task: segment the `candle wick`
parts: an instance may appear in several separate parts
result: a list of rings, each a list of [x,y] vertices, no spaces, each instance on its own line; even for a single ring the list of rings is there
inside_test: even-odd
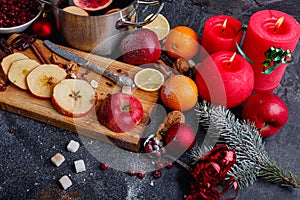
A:
[[[236,55],[236,52],[234,52],[234,53],[230,59],[228,61],[227,66],[230,66]]]
[[[274,32],[276,32],[277,28],[276,24],[273,31]]]

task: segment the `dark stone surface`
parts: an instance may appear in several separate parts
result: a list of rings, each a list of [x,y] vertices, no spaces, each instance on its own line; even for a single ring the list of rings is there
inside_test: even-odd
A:
[[[99,170],[101,161],[111,161],[111,165],[129,166],[131,164],[135,166],[149,168],[153,167],[151,161],[133,153],[118,151],[110,145],[82,137],[78,135],[40,122],[1,110],[0,117],[0,199],[124,199],[128,200],[135,199],[182,199],[188,192],[189,175],[187,171],[176,165],[171,170],[163,169],[163,176],[159,179],[154,179],[149,171],[143,180],[130,176],[121,170],[117,170],[113,167],[106,171]],[[165,0],[166,4],[162,13],[168,18],[171,26],[184,25],[191,27],[201,35],[203,23],[210,15],[223,14],[231,15],[246,23],[254,12],[264,9],[275,9],[283,11],[293,16],[300,22],[299,8],[300,4],[299,0],[229,0],[225,1],[215,0]],[[289,121],[278,134],[265,140],[266,151],[286,168],[299,175],[300,153],[299,115],[300,107],[300,67],[299,56],[300,48],[298,43],[294,63],[290,64],[279,87],[274,92],[285,101],[289,109]],[[300,199],[300,193],[299,189],[284,188],[257,180],[253,185],[239,191],[238,199],[252,200],[257,199],[275,199],[279,200],[292,199]],[[58,179],[64,175],[69,175],[73,183],[72,187],[65,191],[58,186]],[[59,151],[67,159],[60,167],[56,167],[50,162],[50,158]],[[88,171],[76,174],[73,163],[76,159],[84,159]],[[79,141],[81,145],[79,151],[74,154],[66,151],[66,146],[71,139]],[[185,159],[189,155],[185,155],[180,159]],[[113,163],[116,159],[119,162]]]

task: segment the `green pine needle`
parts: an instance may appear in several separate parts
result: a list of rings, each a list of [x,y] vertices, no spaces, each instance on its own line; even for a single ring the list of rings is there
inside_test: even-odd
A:
[[[236,153],[237,159],[236,163],[231,169],[228,174],[236,179],[240,188],[244,188],[249,186],[255,182],[258,177],[267,182],[278,183],[284,186],[290,186],[296,188],[300,188],[300,182],[298,177],[290,171],[288,172],[273,159],[270,158],[265,150],[263,140],[254,124],[247,121],[243,121],[236,118],[234,114],[229,110],[222,106],[215,106],[204,102],[200,104],[197,104],[195,110],[199,118],[199,121],[202,126],[207,131],[206,136],[212,138],[219,144],[226,144],[230,149],[234,149]],[[204,147],[202,150],[199,146],[191,155],[195,162],[209,151],[210,147]]]

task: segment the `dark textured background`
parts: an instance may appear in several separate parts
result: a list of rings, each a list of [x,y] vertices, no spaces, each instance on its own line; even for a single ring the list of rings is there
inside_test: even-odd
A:
[[[94,151],[104,158],[108,155],[114,156],[114,150],[104,151],[111,148],[110,146],[87,138],[80,137],[76,134],[27,118],[0,110],[0,199],[127,199],[182,199],[188,191],[188,182],[189,176],[187,171],[176,165],[171,170],[163,169],[163,176],[155,181],[149,172],[143,180],[134,177],[130,177],[126,173],[112,169],[105,171],[99,169],[100,161],[91,154],[86,147],[82,145],[77,153],[71,154],[66,151],[66,146],[71,138],[83,144],[93,144],[99,148]],[[300,0],[229,0],[225,1],[217,0],[165,0],[166,5],[162,13],[168,18],[171,27],[182,25],[191,27],[201,35],[203,23],[210,15],[223,14],[231,15],[246,24],[253,12],[264,9],[275,9],[283,11],[293,16],[300,22],[299,8]],[[279,87],[274,92],[285,101],[289,109],[289,120],[278,134],[265,140],[266,151],[287,169],[292,171],[296,174],[300,175],[300,146],[299,120],[300,102],[300,85],[299,76],[300,72],[299,61],[299,45],[298,43],[294,63],[290,64]],[[300,190],[281,187],[260,181],[256,181],[253,185],[239,191],[238,199],[275,199],[279,200],[292,199],[300,199]],[[56,182],[64,174],[69,175],[73,182],[73,186],[64,192]],[[61,152],[66,158],[66,162],[61,166],[57,168],[50,162],[50,158],[57,152]],[[84,159],[88,171],[76,174],[74,169],[73,162],[78,159]]]

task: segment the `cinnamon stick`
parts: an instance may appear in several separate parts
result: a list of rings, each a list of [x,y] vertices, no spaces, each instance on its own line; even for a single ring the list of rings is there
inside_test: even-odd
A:
[[[36,42],[33,42],[31,46],[32,48],[32,49],[38,58],[41,62],[41,63],[46,64],[51,64],[51,63],[47,57],[43,52],[40,47]]]

